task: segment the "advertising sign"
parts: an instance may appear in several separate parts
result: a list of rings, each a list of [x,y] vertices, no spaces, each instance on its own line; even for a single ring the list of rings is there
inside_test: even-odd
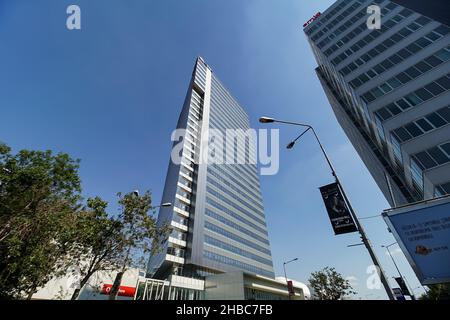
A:
[[[135,287],[121,286],[119,288],[118,296],[130,297],[134,297],[136,289]],[[110,292],[112,287],[112,284],[104,284],[101,292],[103,294],[109,295]]]
[[[321,187],[320,189],[333,229],[336,235],[344,234],[358,231],[354,221],[351,215],[348,207],[344,199],[340,188],[339,187],[338,183],[334,183]]]
[[[384,211],[383,216],[390,229],[415,272],[422,285],[426,285],[450,282],[450,196],[426,201],[412,205]]]
[[[287,283],[289,295],[295,295],[295,293],[293,283],[292,281],[288,281]]]
[[[309,19],[305,24],[304,22],[303,28],[305,28],[310,24],[321,15],[321,12],[316,13],[311,19]]]

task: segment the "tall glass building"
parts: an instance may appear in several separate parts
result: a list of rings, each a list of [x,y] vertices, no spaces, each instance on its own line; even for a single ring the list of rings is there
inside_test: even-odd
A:
[[[202,58],[198,58],[193,73],[185,101],[177,125],[177,129],[185,129],[174,143],[174,151],[180,146],[181,162],[170,161],[164,189],[162,202],[173,202],[173,208],[161,208],[158,219],[158,224],[170,224],[174,230],[162,246],[162,251],[151,257],[148,267],[148,276],[157,279],[167,279],[173,275],[200,279],[206,276],[235,271],[239,271],[274,278],[273,266],[256,164],[249,163],[233,164],[213,164],[205,160],[202,150],[207,150],[209,156],[221,150],[209,150],[212,138],[207,134],[212,128],[225,135],[227,129],[235,129],[237,134],[232,142],[233,157],[247,159],[254,157],[257,148],[243,133],[250,128],[248,116],[244,110],[221,83]]]
[[[399,5],[399,1],[377,0],[339,0],[308,24],[304,29],[318,64],[316,72],[340,124],[391,205],[396,206],[450,193],[450,27],[411,9],[419,4],[416,0],[410,9]],[[368,28],[367,22],[369,15],[367,10],[370,5],[377,5],[381,10],[381,29]],[[427,6],[427,1],[421,1],[422,6]]]

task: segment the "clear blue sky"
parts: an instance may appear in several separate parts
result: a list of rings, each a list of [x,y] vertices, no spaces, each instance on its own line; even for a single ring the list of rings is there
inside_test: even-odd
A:
[[[316,63],[302,30],[302,24],[318,11],[323,11],[334,2],[330,0],[285,0],[281,1],[249,0],[95,0],[0,0],[0,138],[16,151],[20,149],[50,149],[67,153],[82,160],[81,173],[84,197],[97,195],[114,203],[117,191],[152,189],[156,204],[160,199],[171,149],[170,135],[176,124],[196,56],[201,55],[249,114],[254,127],[259,128],[258,117],[265,115],[285,119],[309,122],[315,126],[334,163],[356,211],[362,217],[380,214],[388,205],[335,119],[314,71]],[[366,285],[366,268],[371,262],[363,247],[346,248],[359,240],[358,234],[334,236],[318,190],[319,186],[332,182],[331,176],[311,136],[306,138],[291,151],[281,150],[280,170],[277,175],[262,177],[261,182],[276,275],[283,275],[282,262],[297,256],[301,261],[288,266],[288,276],[305,282],[311,272],[326,266],[333,266],[344,275],[356,277],[355,288],[361,298],[385,298],[384,290],[367,290]],[[389,277],[396,275],[392,262],[380,246],[394,241],[381,218],[362,220]],[[82,31],[66,30],[66,7],[71,4],[80,5],[82,12]],[[419,285],[402,253],[395,256],[413,289]],[[297,128],[282,127],[281,140],[283,145],[299,133]]]

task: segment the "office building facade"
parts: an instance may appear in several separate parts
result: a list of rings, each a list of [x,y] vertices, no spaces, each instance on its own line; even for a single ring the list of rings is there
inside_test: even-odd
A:
[[[208,149],[211,142],[207,134],[212,128],[225,135],[227,129],[235,130],[238,136],[232,141],[234,156],[248,159],[256,153],[255,146],[239,134],[250,128],[247,114],[217,78],[201,57],[196,62],[185,101],[176,127],[184,131],[174,143],[174,149],[182,142],[181,162],[170,161],[162,201],[174,203],[172,208],[161,208],[158,218],[158,224],[169,224],[174,229],[162,246],[162,251],[151,257],[148,266],[148,275],[155,279],[169,279],[174,276],[195,279],[203,279],[207,276],[238,271],[274,278],[273,266],[256,164],[249,163],[215,164],[205,161],[203,150],[208,150],[208,157],[213,151]],[[244,138],[245,143],[238,144],[238,138]]]
[[[398,4],[394,1],[382,0],[339,0],[308,25],[304,29],[318,64],[316,72],[332,107],[337,119],[392,207],[450,193],[450,30],[448,26]],[[369,16],[367,9],[371,4],[381,7],[381,29],[370,29],[367,24]]]
[[[405,7],[424,15],[432,19],[447,25],[450,26],[450,15],[449,4],[448,0],[427,0],[425,4],[423,0],[391,0],[394,2]]]

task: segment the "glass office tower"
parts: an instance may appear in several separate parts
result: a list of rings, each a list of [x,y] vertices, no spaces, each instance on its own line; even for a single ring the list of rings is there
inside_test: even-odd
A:
[[[448,26],[394,2],[386,0],[339,0],[307,26],[304,30],[318,63],[317,74],[340,124],[391,205],[396,206],[450,193],[450,30]],[[381,9],[381,29],[371,30],[367,25],[368,15],[367,8],[371,5],[378,5]]]
[[[170,224],[174,230],[162,246],[162,251],[151,257],[148,267],[148,276],[159,279],[167,279],[172,275],[177,275],[200,279],[204,276],[239,270],[273,278],[274,273],[256,164],[246,163],[237,164],[233,163],[214,164],[204,160],[202,150],[208,150],[208,154],[221,151],[208,149],[212,140],[208,133],[212,128],[225,135],[227,129],[234,129],[237,134],[232,144],[235,158],[249,159],[256,154],[255,145],[243,134],[249,127],[248,115],[216,77],[201,57],[196,62],[186,98],[176,128],[185,130],[174,144],[174,149],[182,142],[181,163],[170,161],[164,189],[162,202],[170,202],[175,205],[171,208],[161,208],[158,218],[158,224]]]

